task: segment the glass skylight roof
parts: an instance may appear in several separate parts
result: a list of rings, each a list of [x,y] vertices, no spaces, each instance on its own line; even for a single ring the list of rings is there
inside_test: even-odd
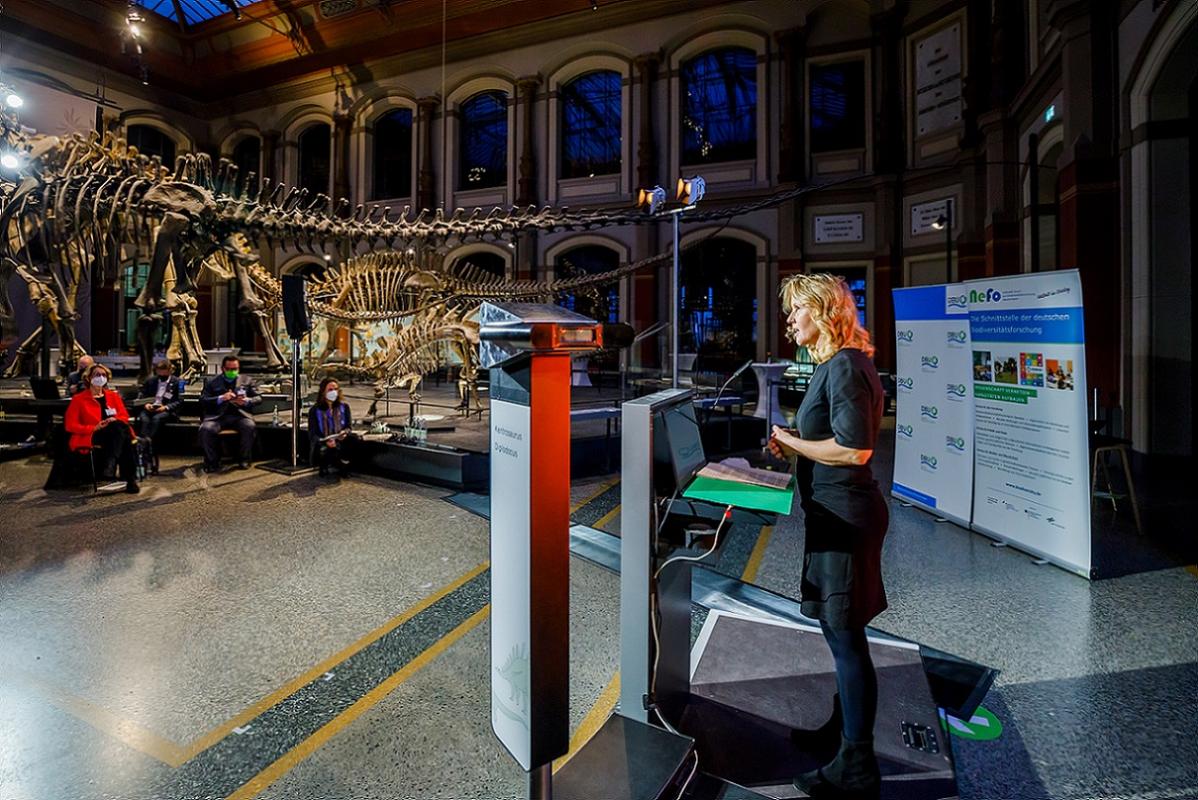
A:
[[[230,14],[234,5],[240,8],[250,6],[261,0],[137,0],[138,4],[147,10],[176,22],[180,22],[179,13],[183,15],[182,23],[188,26],[203,22],[226,14]]]

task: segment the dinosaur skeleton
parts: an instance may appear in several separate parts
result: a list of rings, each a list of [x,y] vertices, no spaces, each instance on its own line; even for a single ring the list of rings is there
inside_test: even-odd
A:
[[[548,301],[569,294],[597,297],[597,287],[609,285],[637,271],[660,264],[671,256],[661,255],[599,273],[574,275],[563,279],[509,281],[466,263],[440,271],[431,257],[422,260],[412,253],[378,252],[355,257],[338,266],[329,266],[307,285],[307,302],[310,315],[323,319],[328,327],[325,350],[317,357],[313,377],[333,376],[342,379],[368,380],[374,383],[374,401],[369,412],[372,416],[388,388],[408,388],[410,401],[419,401],[419,377],[447,365],[446,355],[453,355],[461,365],[458,386],[462,409],[477,403],[477,323],[472,321],[482,301]],[[337,329],[348,324],[351,337],[359,327],[388,322],[405,324],[399,336],[380,340],[379,349],[360,364],[324,363],[334,348]],[[258,264],[249,264],[245,272],[267,308],[277,308],[281,303],[281,285],[276,278]],[[436,346],[443,341],[448,348]]]

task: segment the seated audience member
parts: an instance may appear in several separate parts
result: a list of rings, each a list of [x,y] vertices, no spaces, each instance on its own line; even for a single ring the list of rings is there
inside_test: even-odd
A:
[[[65,386],[66,393],[68,397],[72,396],[89,388],[87,377],[89,371],[95,362],[92,356],[88,355],[84,355],[79,358],[76,365],[76,369],[68,375]]]
[[[136,479],[136,440],[127,411],[119,394],[107,386],[112,375],[106,366],[93,364],[87,374],[88,390],[75,393],[65,413],[65,429],[70,436],[69,447],[73,452],[88,453],[94,448],[99,448],[96,463],[97,475],[108,475],[114,464],[119,465],[120,475],[126,482],[126,492],[134,494],[140,492]]]
[[[349,459],[352,448],[356,445],[357,437],[351,432],[352,418],[349,405],[342,400],[339,384],[334,378],[325,378],[320,385],[316,401],[308,413],[308,432],[310,447],[309,463],[319,466],[320,475],[327,475],[329,466],[334,466],[341,475],[349,475]]]
[[[238,468],[248,468],[251,457],[256,428],[251,409],[262,399],[256,383],[252,378],[239,374],[239,358],[229,355],[222,360],[222,372],[206,383],[200,398],[202,419],[199,431],[200,442],[204,452],[204,468],[208,473],[219,470],[221,450],[218,437],[222,430],[236,430],[239,435],[239,453]]]
[[[153,441],[162,425],[169,421],[177,420],[177,412],[182,403],[184,387],[180,379],[172,374],[172,365],[168,359],[163,358],[154,363],[155,376],[148,379],[140,389],[139,398],[147,399],[138,415],[138,432],[141,437]]]

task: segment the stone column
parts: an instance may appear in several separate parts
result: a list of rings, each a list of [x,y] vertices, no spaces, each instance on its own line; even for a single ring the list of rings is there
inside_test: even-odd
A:
[[[637,117],[639,121],[639,128],[636,153],[636,183],[634,190],[653,187],[659,180],[656,145],[653,124],[653,96],[660,54],[655,52],[641,55],[634,59],[636,83],[639,87],[639,101],[637,105]]]
[[[333,138],[333,194],[335,201],[339,202],[341,198],[349,198],[353,202],[349,177],[350,147],[350,139],[352,127],[352,118],[348,115],[339,113],[334,117]]]
[[[419,142],[419,163],[417,175],[417,192],[415,210],[431,209],[435,206],[436,198],[433,164],[433,148],[432,123],[441,100],[433,95],[417,99],[417,118]]]
[[[878,173],[896,173],[903,169],[906,158],[905,142],[906,134],[903,112],[903,93],[902,24],[905,5],[897,5],[889,10],[872,15],[870,20],[873,33],[873,72],[876,77],[873,110],[876,116],[876,123],[873,127],[873,149],[874,171]]]
[[[1113,104],[1117,96],[1112,70],[1115,17],[1106,4],[1092,4],[1083,0],[1049,0],[1049,23],[1061,32],[1061,82],[1065,107],[1063,111],[1065,138],[1058,181],[1059,268],[1079,268],[1086,308],[1085,323],[1088,385],[1100,390],[1103,405],[1119,392],[1122,327],[1121,293],[1116,289],[1122,284],[1120,228],[1119,166],[1113,134]]]
[[[804,161],[804,138],[803,111],[805,104],[802,51],[805,47],[806,27],[797,27],[774,34],[781,56],[780,73],[781,105],[779,163],[778,183],[800,182],[806,173]]]
[[[537,172],[534,123],[537,92],[541,82],[540,76],[528,76],[517,80],[516,86],[519,108],[521,153],[518,162],[518,175],[516,201],[516,205],[529,205],[538,203],[536,182]]]

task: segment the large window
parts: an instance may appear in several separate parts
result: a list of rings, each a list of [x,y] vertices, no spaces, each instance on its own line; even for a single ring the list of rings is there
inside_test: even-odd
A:
[[[507,183],[507,153],[508,131],[507,94],[497,91],[475,94],[461,105],[459,124],[459,188],[464,190],[499,187]]]
[[[261,173],[260,165],[261,147],[261,140],[255,136],[246,136],[237,143],[233,149],[231,159],[238,170],[238,180],[243,183],[248,177],[251,172],[260,177]]]
[[[299,152],[299,187],[308,189],[310,195],[314,196],[318,193],[330,194],[331,156],[331,127],[323,122],[307,127],[299,136],[298,142]]]
[[[126,139],[131,146],[136,147],[141,154],[148,156],[159,156],[163,164],[173,169],[177,151],[175,141],[158,129],[147,125],[135,125],[128,126],[126,133]]]
[[[620,172],[621,161],[621,76],[615,71],[596,71],[581,76],[564,85],[560,92],[561,110],[561,178],[589,177]]]
[[[729,372],[756,354],[757,308],[757,252],[753,244],[727,237],[714,237],[683,253],[680,276],[680,315],[679,346],[680,352],[697,354],[695,370],[705,372]]]
[[[865,144],[865,76],[863,60],[828,64],[812,65],[810,69],[810,145],[812,153],[863,148]]]
[[[742,48],[728,48],[705,53],[684,63],[681,70],[681,120],[682,164],[693,165],[756,158],[757,55],[752,51]]]
[[[373,134],[374,152],[373,199],[385,199],[408,197],[411,193],[413,116],[411,109],[398,109],[388,113],[376,122]]]
[[[560,280],[616,270],[620,262],[619,254],[610,248],[600,245],[583,245],[571,249],[555,258],[555,275]],[[615,323],[619,321],[619,286],[617,281],[585,292],[567,295],[559,299],[558,304],[568,309],[605,323]]]

